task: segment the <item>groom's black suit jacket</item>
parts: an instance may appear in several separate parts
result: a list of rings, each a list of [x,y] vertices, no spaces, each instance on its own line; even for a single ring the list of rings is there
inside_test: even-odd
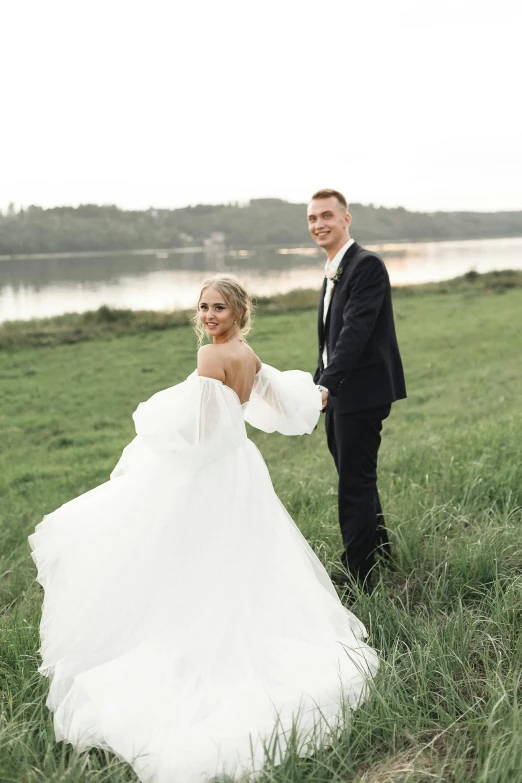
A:
[[[338,413],[349,413],[391,403],[406,396],[405,379],[394,324],[389,277],[382,259],[376,254],[354,243],[346,252],[339,266],[342,271],[339,281],[335,284],[325,323],[323,323],[323,305],[326,286],[326,277],[322,289],[318,317],[319,353],[318,367],[314,377],[315,383],[325,386],[330,392],[328,404]],[[327,347],[327,368],[323,366],[322,354],[325,343]]]

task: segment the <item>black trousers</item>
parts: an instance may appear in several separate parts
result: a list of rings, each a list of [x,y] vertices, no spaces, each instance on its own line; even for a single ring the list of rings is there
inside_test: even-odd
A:
[[[360,583],[364,584],[374,563],[376,549],[386,558],[391,558],[391,551],[377,488],[377,461],[381,438],[382,423],[390,414],[391,404],[347,414],[336,413],[327,405],[325,416],[327,442],[339,475],[338,496],[339,519],[344,549],[341,559],[346,570]]]

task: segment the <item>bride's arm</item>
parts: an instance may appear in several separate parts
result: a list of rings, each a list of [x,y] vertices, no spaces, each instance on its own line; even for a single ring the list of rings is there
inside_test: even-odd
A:
[[[198,357],[198,370],[202,375],[193,373],[182,383],[159,392],[139,405],[133,416],[137,436],[124,454],[124,459],[114,472],[114,478],[127,473],[133,465],[138,467],[147,461],[147,451],[162,459],[178,460],[177,465],[203,465],[215,458],[216,448],[223,455],[242,445],[247,438],[242,411],[235,396],[223,384],[224,372],[220,362],[213,362],[214,354],[205,357],[208,352],[204,350],[202,358]]]
[[[250,400],[245,413],[245,420],[257,428],[269,432],[277,431],[286,435],[300,435],[312,432],[317,424],[321,408],[321,395],[314,384],[310,373],[296,370],[281,372],[264,363],[256,376]]]

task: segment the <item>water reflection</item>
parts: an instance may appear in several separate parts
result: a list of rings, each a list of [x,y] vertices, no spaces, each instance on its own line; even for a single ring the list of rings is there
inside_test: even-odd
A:
[[[215,243],[198,252],[148,251],[110,255],[91,255],[0,260],[0,321],[38,317],[95,309],[102,304],[124,308],[161,310],[193,307],[203,278],[215,272],[231,272],[241,277],[256,295],[266,295],[286,292],[299,288],[320,288],[323,275],[323,252],[317,248],[283,248],[227,251],[222,243]],[[510,268],[522,269],[522,238],[454,242],[411,243],[371,245],[384,258],[393,285],[412,284],[453,278],[474,268],[478,272]]]

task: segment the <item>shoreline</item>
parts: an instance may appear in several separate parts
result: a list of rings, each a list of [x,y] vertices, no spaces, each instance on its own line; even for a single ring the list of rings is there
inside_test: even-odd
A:
[[[115,338],[121,336],[191,326],[193,310],[184,309],[165,311],[119,309],[103,305],[97,309],[78,313],[70,313],[44,318],[21,321],[6,321],[0,324],[0,350],[10,350],[25,347],[50,347],[60,344]],[[411,298],[428,295],[453,296],[487,296],[504,294],[513,289],[522,287],[522,270],[507,270],[481,273],[471,271],[462,276],[445,281],[394,287],[393,292],[394,299]],[[256,316],[297,313],[316,310],[319,294],[315,289],[297,289],[284,294],[255,297]]]

